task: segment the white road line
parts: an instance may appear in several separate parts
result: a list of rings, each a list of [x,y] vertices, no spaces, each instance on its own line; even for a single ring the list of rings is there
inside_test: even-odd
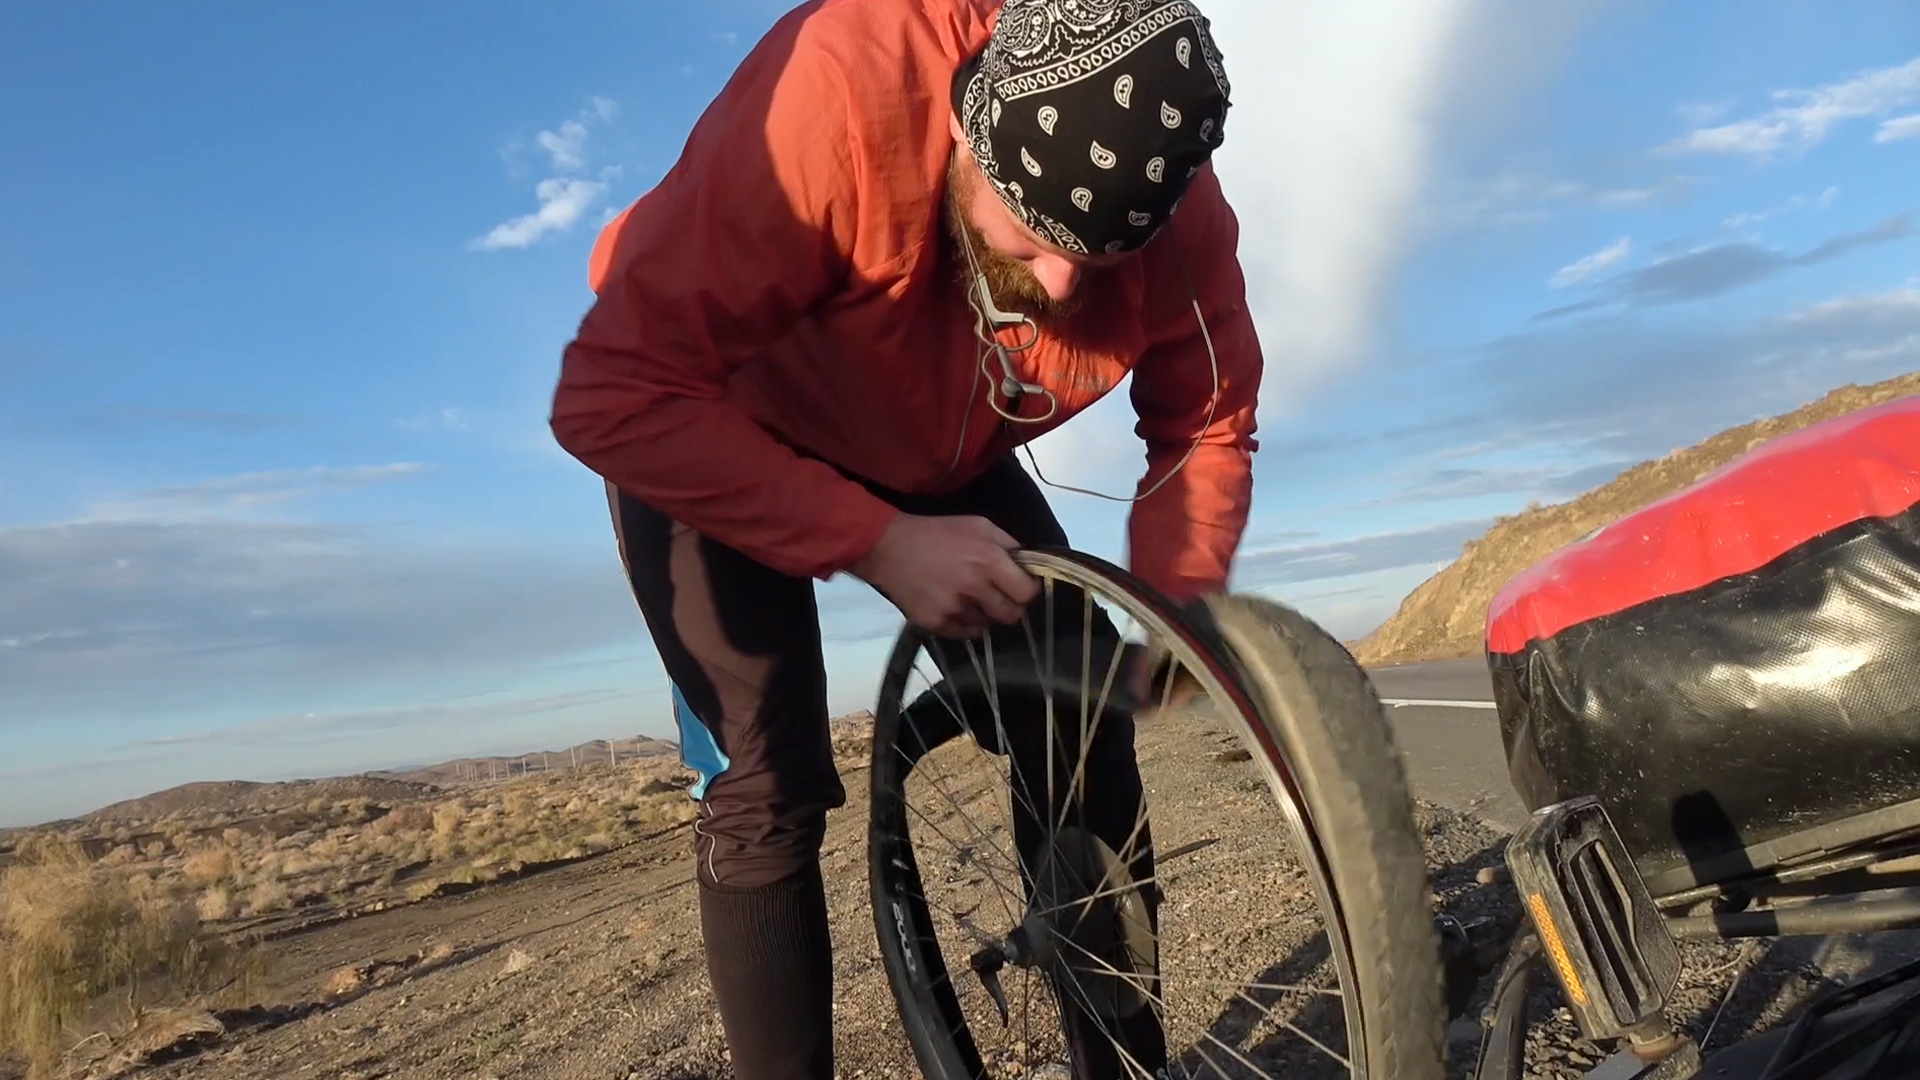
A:
[[[1498,708],[1494,702],[1473,700],[1396,699],[1382,699],[1382,704],[1393,707],[1421,707],[1483,709],[1491,710]]]

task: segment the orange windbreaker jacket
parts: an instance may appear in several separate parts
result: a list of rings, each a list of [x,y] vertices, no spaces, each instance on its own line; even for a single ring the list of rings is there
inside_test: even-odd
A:
[[[986,43],[998,0],[813,0],[784,16],[753,50],[693,128],[682,155],[658,184],[601,231],[590,262],[590,285],[598,296],[565,349],[550,422],[557,441],[598,475],[678,521],[783,572],[826,579],[859,560],[877,540],[897,511],[832,466],[899,492],[952,491],[1014,447],[1068,421],[1132,373],[1131,396],[1146,454],[1145,489],[1200,444],[1180,474],[1130,509],[1127,563],[1146,581],[1180,600],[1223,587],[1247,518],[1261,356],[1236,255],[1238,227],[1211,167],[1203,169],[1163,233],[1120,270],[1082,277],[1089,294],[1066,343],[1049,335],[1013,357],[1021,379],[1050,388],[1060,405],[1046,424],[1008,424],[985,404],[1000,378],[982,379],[972,312],[959,285],[941,205],[951,148],[949,88],[956,66]],[[1219,359],[1219,395],[1211,424],[1204,424],[1214,383],[1192,299],[1196,294]],[[1045,399],[1027,394],[1019,415],[1043,415]]]

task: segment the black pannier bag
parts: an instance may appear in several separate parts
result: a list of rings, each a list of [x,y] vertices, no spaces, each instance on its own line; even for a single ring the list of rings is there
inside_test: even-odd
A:
[[[1529,809],[1584,795],[1598,797],[1655,891],[1715,880],[1892,828],[1920,827],[1920,395],[1858,411],[1766,442],[1684,489],[1557,551],[1509,582],[1488,607],[1486,649],[1510,777]]]

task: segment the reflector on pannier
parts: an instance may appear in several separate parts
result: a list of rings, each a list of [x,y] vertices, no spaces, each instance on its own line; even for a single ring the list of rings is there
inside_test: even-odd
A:
[[[1597,795],[1644,873],[1725,867],[1747,848],[1920,797],[1920,395],[1852,413],[1767,442],[1683,490],[1556,552],[1507,584],[1488,608],[1486,646],[1510,777],[1531,809],[1581,795]]]

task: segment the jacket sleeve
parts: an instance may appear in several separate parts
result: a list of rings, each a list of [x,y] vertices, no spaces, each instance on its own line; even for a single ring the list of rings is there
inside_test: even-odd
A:
[[[728,377],[845,281],[854,262],[859,191],[850,147],[847,90],[837,67],[792,27],[766,38],[696,125],[678,162],[658,185],[603,230],[589,267],[597,297],[563,353],[549,421],[557,443],[595,473],[684,525],[787,574],[828,578],[870,550],[897,511],[822,462],[804,458],[772,437],[727,396]]]
[[[1130,569],[1178,602],[1224,590],[1250,512],[1258,394],[1264,359],[1246,300],[1244,278],[1237,256],[1238,225],[1210,166],[1197,177],[1163,240],[1175,241],[1162,269],[1149,280],[1158,331],[1133,369],[1131,397],[1138,419],[1136,431],[1146,445],[1147,468],[1136,495],[1158,483],[1192,449],[1192,458],[1169,480],[1131,507],[1128,532]],[[1208,351],[1208,337],[1217,358],[1218,393]],[[1205,333],[1192,305],[1196,298],[1205,323]]]

